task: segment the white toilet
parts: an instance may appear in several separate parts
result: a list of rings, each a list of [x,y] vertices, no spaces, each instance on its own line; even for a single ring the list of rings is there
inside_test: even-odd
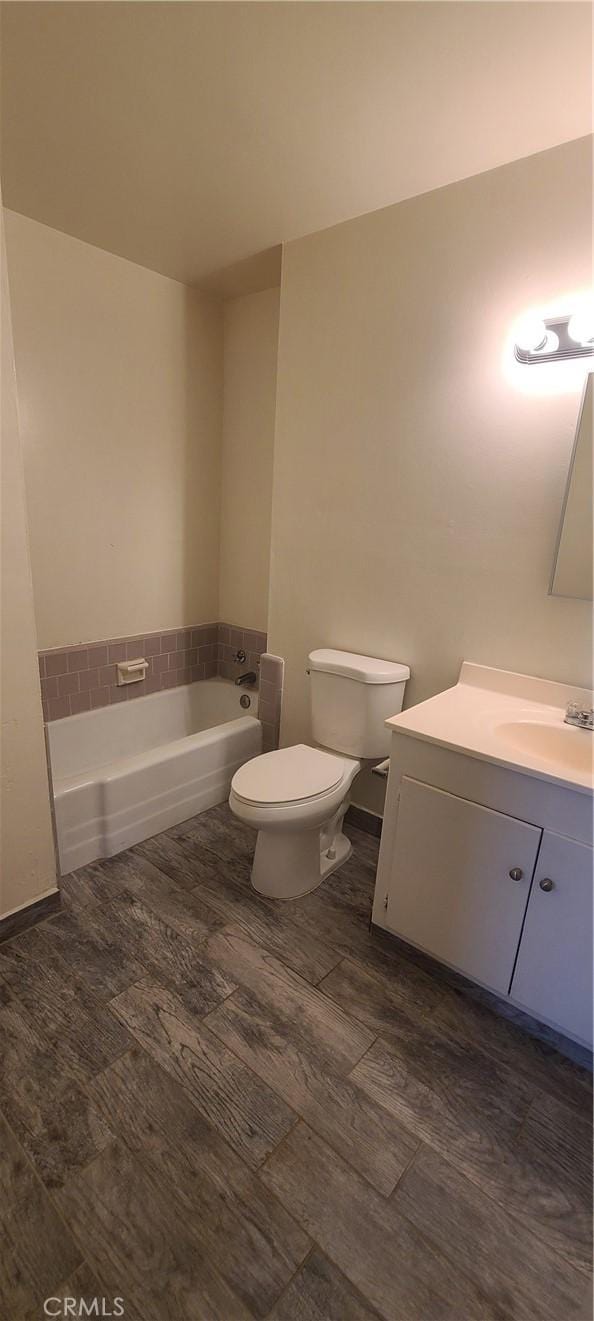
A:
[[[313,890],[351,855],[352,845],[342,829],[352,783],[364,761],[379,761],[389,753],[389,733],[383,722],[402,709],[404,688],[411,671],[405,665],[325,648],[310,653],[309,662],[312,734],[317,746],[296,745],[264,754],[244,764],[233,776],[229,800],[230,808],[239,819],[258,830],[251,883],[262,895],[291,900]]]

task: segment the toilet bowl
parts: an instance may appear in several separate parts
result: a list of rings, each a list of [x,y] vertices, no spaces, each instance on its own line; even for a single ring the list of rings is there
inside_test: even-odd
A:
[[[229,800],[230,808],[238,818],[258,831],[251,878],[254,889],[266,896],[282,899],[296,899],[315,889],[350,856],[353,847],[342,829],[353,781],[364,763],[384,759],[390,747],[384,720],[400,711],[409,667],[392,662],[322,648],[310,654],[312,730],[317,747],[299,744],[260,755],[242,766],[233,777]]]
[[[361,767],[360,761],[300,744],[261,755],[241,767],[233,777],[229,801],[231,809],[241,821],[259,830],[252,870],[252,884],[259,893],[272,897],[289,899],[299,897],[314,889],[351,854],[352,845],[342,830],[343,819],[348,807],[350,786]]]

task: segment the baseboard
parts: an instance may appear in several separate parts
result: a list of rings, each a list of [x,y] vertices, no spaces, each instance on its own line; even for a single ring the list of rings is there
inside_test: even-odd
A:
[[[57,890],[5,917],[0,920],[0,943],[4,942],[51,916],[60,910],[61,898],[59,890]]]
[[[345,823],[354,827],[377,838],[381,837],[382,823],[383,819],[375,813],[361,807],[354,805],[350,805],[346,814]]]

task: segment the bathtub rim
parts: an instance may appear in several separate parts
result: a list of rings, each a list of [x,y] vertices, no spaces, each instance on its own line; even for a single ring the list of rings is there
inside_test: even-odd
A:
[[[70,715],[63,716],[53,720],[44,722],[49,731],[53,727],[62,726],[67,722],[71,724],[104,714],[109,711],[127,707],[128,702],[134,702],[134,706],[156,699],[170,697],[172,693],[184,692],[189,689],[208,684],[230,689],[236,687],[235,680],[216,675],[209,679],[195,680],[186,684],[177,684],[149,693],[145,693],[138,697],[134,696],[127,697],[120,703],[107,703],[102,706]],[[243,687],[239,690],[239,695],[246,692],[259,703],[259,683],[251,687]],[[218,721],[217,724],[228,723],[225,721]],[[198,733],[205,731],[194,731]]]

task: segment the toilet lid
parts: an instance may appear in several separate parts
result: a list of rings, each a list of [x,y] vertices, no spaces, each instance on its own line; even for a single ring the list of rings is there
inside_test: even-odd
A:
[[[344,759],[304,745],[296,745],[261,755],[246,763],[235,773],[231,786],[237,795],[246,801],[262,804],[284,803],[296,800],[308,799],[328,791],[339,783],[344,773]]]

